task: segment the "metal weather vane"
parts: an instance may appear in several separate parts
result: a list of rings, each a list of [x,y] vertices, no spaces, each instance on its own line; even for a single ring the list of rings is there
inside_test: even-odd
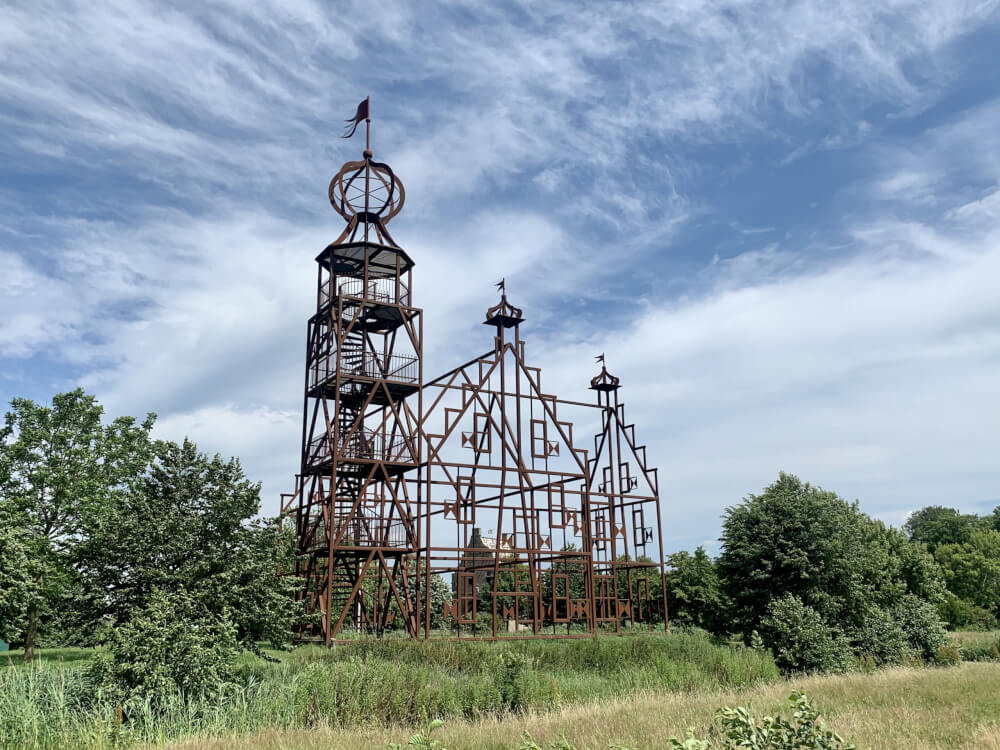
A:
[[[366,146],[364,156],[371,157],[370,134],[371,128],[370,105],[370,97],[366,97],[357,107],[355,114],[351,117],[346,119],[343,138],[349,138],[353,136],[356,131],[359,124],[364,121],[366,125]]]
[[[385,226],[401,209],[405,201],[405,189],[388,164],[374,161],[371,147],[371,119],[370,96],[359,103],[353,116],[346,119],[344,138],[352,137],[363,120],[366,125],[366,145],[362,160],[346,162],[330,182],[328,194],[331,205],[347,222],[347,226],[334,244],[360,239],[364,241],[371,239],[395,247],[396,243]]]

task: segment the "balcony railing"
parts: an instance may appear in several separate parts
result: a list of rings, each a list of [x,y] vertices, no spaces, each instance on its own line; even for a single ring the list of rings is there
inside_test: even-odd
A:
[[[410,302],[410,294],[406,285],[399,281],[397,294],[397,282],[396,278],[376,279],[369,279],[366,285],[364,279],[348,278],[337,281],[336,287],[338,296],[356,297],[369,302],[385,304],[398,304],[409,306]],[[320,287],[320,307],[325,306],[330,300],[330,287],[327,283]]]
[[[416,356],[394,354],[387,357],[370,351],[344,351],[343,356],[344,360],[341,364],[341,375],[347,377],[356,376],[390,380],[416,384],[419,380],[419,360]],[[322,357],[311,365],[309,372],[309,389],[330,381],[336,374],[337,357],[334,351],[328,356]]]
[[[373,547],[407,547],[407,537],[405,524],[398,519],[388,520],[376,517],[353,517],[340,516],[335,518],[335,537],[346,526],[346,532],[340,544],[344,546]]]
[[[359,429],[349,436],[340,439],[338,455],[340,459],[370,460],[391,463],[412,463],[414,459],[403,436],[392,437],[370,430]],[[331,448],[332,442],[327,434],[323,434],[309,443],[308,464],[312,466],[319,466],[333,459]]]
[[[377,517],[351,517],[345,514],[335,516],[333,535],[335,539],[342,529],[346,529],[340,544],[347,547],[408,547],[406,524],[398,519],[385,519]],[[316,524],[309,548],[322,548],[328,545],[326,524],[320,519],[313,519]]]

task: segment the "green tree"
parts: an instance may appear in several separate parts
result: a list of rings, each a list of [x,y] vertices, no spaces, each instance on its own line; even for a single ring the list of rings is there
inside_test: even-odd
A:
[[[66,622],[56,622],[55,614],[67,622],[75,617],[77,583],[72,562],[73,551],[80,538],[84,518],[99,512],[112,496],[140,474],[148,458],[149,434],[155,416],[149,415],[140,425],[130,418],[118,418],[105,427],[102,423],[103,410],[94,397],[77,390],[53,396],[51,407],[25,399],[14,399],[0,429],[0,518],[18,527],[28,553],[34,595],[25,600],[27,608],[13,620],[27,661],[31,659],[39,638],[59,627],[65,630]]]
[[[1000,531],[1000,506],[996,506],[991,515],[986,518],[986,520],[990,528],[997,531]]]
[[[902,533],[872,519],[859,511],[856,503],[848,503],[834,493],[813,487],[784,472],[759,496],[751,495],[740,505],[727,509],[723,530],[723,550],[717,564],[724,591],[732,602],[734,622],[746,639],[770,616],[772,601],[788,595],[816,614],[828,628],[841,630],[857,654],[875,651],[874,657],[892,661],[898,658],[900,632],[904,636],[907,650],[922,650],[922,643],[937,639],[942,626],[924,610],[902,606],[908,595],[918,597],[933,616],[932,604],[944,598],[937,566],[924,551],[907,543]],[[926,626],[935,632],[918,636],[915,631]],[[897,621],[912,615],[916,622]],[[778,631],[764,628],[761,634]]]
[[[982,524],[982,520],[974,514],[960,514],[958,510],[941,506],[928,506],[909,515],[904,525],[904,529],[912,541],[924,543],[932,553],[940,544],[959,544],[967,542],[971,536]]]
[[[819,613],[792,594],[786,594],[769,602],[766,616],[761,623],[761,628],[767,642],[772,644],[776,662],[781,669],[788,671],[806,672],[821,671],[843,671],[849,668],[851,659],[850,647],[847,639],[838,628],[828,626]]]
[[[965,544],[941,544],[934,554],[943,569],[948,589],[958,597],[992,613],[995,618],[1000,612],[1000,531],[989,530],[973,533]]]
[[[90,678],[97,697],[105,703],[122,705],[127,713],[147,705],[160,710],[175,701],[216,696],[233,679],[238,651],[236,628],[225,616],[205,611],[201,603],[183,591],[167,593],[157,589],[152,592],[146,605],[134,611],[131,621],[110,630],[105,644],[89,668]]]
[[[88,515],[83,538],[77,549],[76,560],[90,598],[89,609],[103,620],[119,626],[130,621],[136,613],[149,607],[155,591],[183,591],[197,602],[203,611],[232,622],[241,645],[256,651],[255,642],[265,640],[277,646],[287,643],[302,607],[293,599],[297,586],[291,578],[276,576],[279,557],[288,554],[288,540],[280,537],[276,521],[252,519],[259,509],[259,485],[246,479],[238,460],[204,456],[191,441],[156,443],[155,458],[146,476],[131,491],[115,494],[100,514]]]
[[[404,631],[406,625],[396,598],[392,593],[387,576],[381,579],[382,590],[380,595],[378,590],[380,577],[372,565],[362,583],[361,592],[365,598],[366,605],[370,607],[377,601],[384,604],[387,597],[389,615],[387,625],[388,630]],[[405,577],[401,571],[397,572],[393,580],[398,592],[405,598],[405,592],[409,591],[418,629],[423,628],[425,622],[424,613],[426,580],[422,572],[411,570]],[[445,613],[453,598],[453,592],[448,583],[438,574],[432,573],[429,578],[430,584],[430,626],[432,630],[447,627]],[[345,599],[333,606],[336,612],[343,606]],[[420,589],[418,598],[416,591]]]
[[[716,565],[700,545],[693,555],[684,550],[670,555],[667,560],[669,568],[666,577],[670,618],[674,623],[696,626],[712,632],[719,632],[725,629],[724,614],[724,597]]]
[[[430,579],[430,627],[435,630],[444,628],[448,625],[444,614],[447,607],[453,601],[453,594],[450,586],[439,574],[431,574]],[[417,607],[421,617],[422,616],[425,592],[422,589]],[[418,624],[424,621],[418,619]],[[420,585],[423,586],[423,578]],[[415,586],[410,590],[415,590]]]
[[[31,547],[38,541],[27,536],[22,528],[13,525],[10,519],[0,519],[0,640],[16,643],[24,638],[25,614],[33,609],[41,609],[45,603],[43,583],[49,573],[41,567],[47,558]]]
[[[997,626],[997,618],[995,614],[949,592],[945,600],[938,605],[938,614],[951,630],[965,629],[984,630],[994,630]]]

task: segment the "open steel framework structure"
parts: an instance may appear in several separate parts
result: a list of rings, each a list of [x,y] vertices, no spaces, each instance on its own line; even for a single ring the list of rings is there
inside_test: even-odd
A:
[[[540,369],[529,365],[520,329],[524,313],[509,302],[502,284],[500,301],[485,314],[492,340],[487,353],[433,379],[424,380],[422,311],[413,304],[413,262],[385,227],[405,203],[403,186],[388,165],[374,161],[368,147],[361,161],[347,162],[330,183],[329,200],[348,223],[342,234],[317,256],[316,312],[307,325],[301,464],[293,493],[282,496],[282,520],[294,526],[299,556],[292,570],[282,571],[302,579],[301,595],[315,621],[301,636],[328,644],[355,635],[403,628],[413,639],[445,634],[457,638],[570,637],[666,626],[666,599],[650,597],[654,581],[664,591],[657,470],[651,467],[619,400],[620,382],[605,369],[590,381],[593,401],[568,401],[544,392]],[[451,593],[443,598],[433,576],[443,576]],[[592,443],[579,434],[582,428],[595,432]]]

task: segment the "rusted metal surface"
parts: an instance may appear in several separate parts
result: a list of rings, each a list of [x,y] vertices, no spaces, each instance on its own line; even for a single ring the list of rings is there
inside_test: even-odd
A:
[[[293,525],[301,559],[289,573],[302,579],[301,596],[318,621],[301,635],[327,644],[359,634],[401,629],[414,638],[574,637],[666,626],[665,603],[649,595],[663,584],[661,517],[657,478],[619,400],[620,382],[605,367],[590,382],[594,402],[563,400],[544,392],[540,369],[529,365],[520,329],[525,313],[507,300],[505,282],[497,284],[501,300],[487,311],[484,323],[493,328],[488,352],[430,381],[424,382],[422,309],[413,306],[413,262],[385,228],[402,207],[406,192],[390,167],[372,160],[369,143],[363,160],[346,163],[330,184],[330,202],[348,223],[343,233],[317,257],[317,312],[308,320],[301,460],[293,494],[282,495],[282,522]],[[435,597],[432,577],[441,575],[450,594]],[[575,425],[596,432],[592,446],[575,433]]]

